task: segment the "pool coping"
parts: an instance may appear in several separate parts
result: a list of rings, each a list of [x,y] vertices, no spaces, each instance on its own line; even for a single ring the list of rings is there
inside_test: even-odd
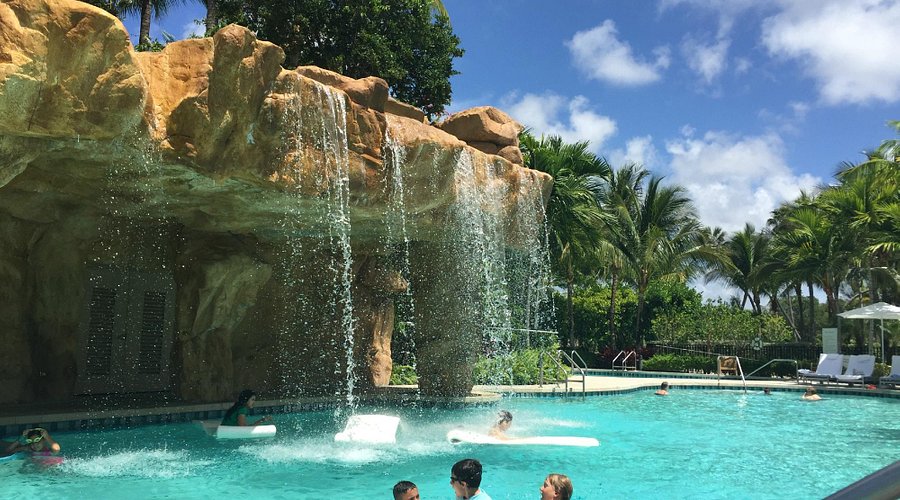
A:
[[[670,391],[676,392],[681,389],[698,390],[744,390],[745,384],[739,379],[696,377],[689,378],[672,376],[685,374],[658,374],[658,376],[624,376],[592,375],[587,378],[584,392],[580,390],[581,382],[569,381],[567,393],[563,382],[553,384],[518,386],[476,386],[469,397],[429,397],[418,395],[416,386],[380,386],[377,393],[359,396],[359,402],[367,404],[408,404],[463,406],[496,403],[504,397],[521,398],[568,398],[615,396],[656,389],[661,378],[668,379]],[[15,437],[26,429],[37,426],[47,428],[51,433],[106,428],[125,427],[216,419],[221,419],[231,402],[197,404],[185,403],[85,411],[33,412],[0,417],[0,437]],[[253,414],[278,414],[332,409],[342,404],[346,399],[333,397],[309,397],[257,401]],[[822,394],[900,399],[900,390],[859,388],[844,386],[817,384],[816,388]],[[800,384],[793,380],[755,379],[746,381],[746,389],[759,391],[766,387],[775,392],[802,392],[811,384]]]

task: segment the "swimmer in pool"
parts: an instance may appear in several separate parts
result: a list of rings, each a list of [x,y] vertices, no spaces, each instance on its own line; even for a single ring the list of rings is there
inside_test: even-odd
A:
[[[655,393],[655,395],[662,396],[667,396],[668,394],[668,388],[669,386],[668,382],[662,382],[662,383],[660,387]]]
[[[511,413],[506,410],[500,410],[498,414],[497,420],[490,430],[488,434],[492,437],[499,439],[506,440],[511,439],[504,433],[510,428],[513,418]]]
[[[45,429],[38,427],[37,428],[27,429],[21,435],[18,440],[12,443],[7,443],[3,455],[9,455],[19,453],[27,453],[33,455],[57,455],[60,451],[60,446],[49,434]]]

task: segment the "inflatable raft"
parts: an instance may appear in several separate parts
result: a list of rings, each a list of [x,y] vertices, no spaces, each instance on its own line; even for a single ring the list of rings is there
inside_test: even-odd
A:
[[[220,440],[245,439],[253,439],[274,437],[277,433],[277,429],[275,425],[235,426],[221,426],[219,420],[196,420],[195,423],[202,426],[206,433]]]
[[[477,433],[460,429],[452,429],[447,434],[447,439],[450,443],[457,444],[463,443],[489,445],[530,445],[553,446],[594,447],[601,445],[596,438],[565,436],[537,436],[520,438],[500,439],[484,434]]]

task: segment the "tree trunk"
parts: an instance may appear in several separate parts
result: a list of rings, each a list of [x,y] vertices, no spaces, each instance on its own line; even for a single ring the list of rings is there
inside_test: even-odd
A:
[[[645,298],[646,286],[645,284],[640,284],[638,292],[638,300],[636,321],[635,325],[636,333],[638,337],[638,343],[640,347],[645,347],[644,338],[641,328],[641,321]]]
[[[617,287],[617,272],[612,274],[610,303],[609,316],[609,327],[612,349],[615,350],[617,343],[615,327],[615,302]]]
[[[794,291],[798,299],[798,316],[797,329],[799,334],[801,338],[805,337],[806,329],[804,316],[803,301],[802,291],[801,284],[798,282],[794,284]]]
[[[569,334],[569,348],[575,349],[574,318],[573,298],[574,278],[574,273],[571,259],[569,259],[567,263],[567,315]]]
[[[206,32],[206,36],[212,36],[213,32],[216,28],[218,23],[218,14],[216,0],[205,0],[207,11],[205,22]]]
[[[139,45],[143,45],[148,46],[150,43],[150,31],[152,8],[151,0],[142,0],[141,15],[139,37]]]
[[[815,300],[813,290],[813,285],[812,281],[807,281],[808,292],[809,296],[809,313],[810,319],[809,340],[814,342],[816,337],[816,333],[815,328],[816,328],[815,319]]]

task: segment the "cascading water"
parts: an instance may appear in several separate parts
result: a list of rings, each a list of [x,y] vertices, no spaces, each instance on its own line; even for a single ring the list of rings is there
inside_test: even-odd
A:
[[[511,322],[508,283],[506,277],[505,248],[507,240],[498,203],[508,197],[506,183],[495,181],[494,166],[485,159],[476,160],[466,148],[459,152],[455,176],[457,200],[453,208],[453,217],[459,232],[454,242],[458,247],[457,255],[465,261],[465,266],[469,271],[467,288],[474,291],[481,306],[476,325],[482,331],[485,350],[491,355],[507,352]],[[477,176],[483,176],[483,182],[478,182]]]
[[[403,169],[407,154],[405,148],[390,135],[390,128],[385,128],[383,158],[386,174],[389,181],[385,183],[385,197],[387,201],[385,215],[385,232],[382,239],[387,254],[391,256],[391,264],[395,266],[408,285],[403,295],[398,301],[395,323],[402,326],[398,329],[402,337],[393,344],[402,346],[403,352],[393,353],[393,359],[415,366],[415,325],[412,319],[415,317],[415,304],[411,281],[410,250],[410,240],[407,228],[406,209],[404,200]]]
[[[299,269],[286,269],[284,275],[289,277],[288,288],[299,291],[297,298],[297,312],[290,314],[281,338],[287,344],[312,327],[318,312],[312,305],[324,298],[326,306],[324,312],[340,331],[332,345],[335,350],[343,353],[334,365],[335,378],[343,378],[344,384],[334,395],[344,395],[348,407],[353,408],[358,403],[354,392],[357,382],[354,357],[354,339],[355,319],[353,313],[352,284],[352,252],[350,239],[349,186],[349,154],[346,118],[346,96],[326,86],[312,81],[307,103],[298,97],[294,102],[292,133],[287,149],[292,155],[292,174],[298,187],[297,206],[309,204],[308,195],[298,192],[307,183],[303,176],[314,175],[311,183],[318,198],[312,201],[313,219],[311,232],[298,221],[286,220],[285,225],[288,233],[295,227],[299,236],[291,237],[288,246],[293,262],[300,262]],[[309,160],[304,153],[307,149],[321,155],[320,163],[313,168],[306,168]],[[309,254],[320,256],[314,262],[308,259]],[[302,210],[297,208],[298,219]],[[325,297],[312,297],[321,293]]]

